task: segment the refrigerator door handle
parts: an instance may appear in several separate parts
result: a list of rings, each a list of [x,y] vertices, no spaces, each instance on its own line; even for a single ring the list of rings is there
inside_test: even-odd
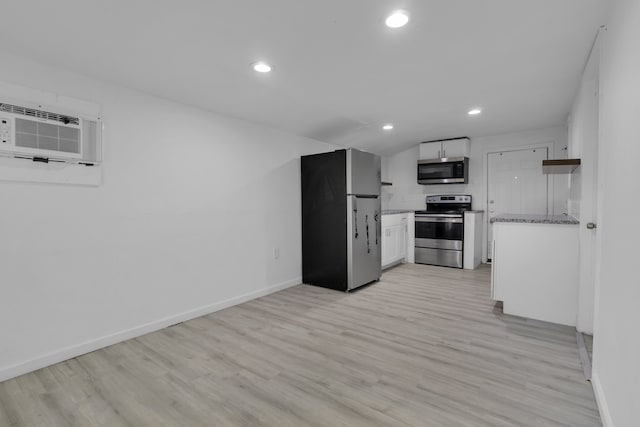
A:
[[[369,225],[368,220],[369,216],[367,215],[365,215],[365,221],[366,237],[367,249],[367,253],[369,253],[371,252],[370,248],[369,233]]]
[[[379,228],[378,226],[379,214],[377,210],[376,210],[374,215],[375,225],[376,238],[375,243],[377,247],[378,245],[378,237],[379,239],[378,232]]]
[[[353,203],[354,223],[354,238],[357,239],[358,239],[359,234],[358,231],[358,227],[357,208],[357,198],[354,197],[353,199]]]

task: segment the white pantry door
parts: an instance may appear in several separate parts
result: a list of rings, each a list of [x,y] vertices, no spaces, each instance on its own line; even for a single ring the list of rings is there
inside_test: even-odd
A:
[[[487,227],[487,256],[490,260],[492,256],[492,226],[489,219],[500,214],[548,214],[548,176],[542,173],[542,160],[548,159],[548,150],[545,146],[541,148],[497,152],[488,154],[487,200],[488,204]]]
[[[597,228],[587,228],[588,224],[597,225],[598,217],[599,194],[602,186],[602,180],[598,180],[599,134],[599,80],[600,38],[599,34],[586,67],[578,95],[576,107],[572,113],[572,140],[578,149],[573,152],[571,156],[580,157],[582,162],[580,170],[571,176],[571,186],[580,185],[579,209],[577,213],[580,221],[580,283],[578,295],[578,306],[577,327],[578,331],[593,335],[594,329],[595,291],[597,278],[599,274],[599,266],[598,241],[600,237]]]

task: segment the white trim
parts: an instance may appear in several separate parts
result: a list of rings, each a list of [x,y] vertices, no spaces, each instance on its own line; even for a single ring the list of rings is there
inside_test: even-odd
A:
[[[591,381],[594,393],[599,410],[602,423],[603,423],[603,427],[614,427],[610,412],[608,407],[603,389],[600,381],[597,372],[593,372]]]
[[[157,320],[126,330],[118,332],[61,349],[12,366],[0,368],[0,382],[85,354],[117,343],[137,337],[195,318],[199,317],[236,305],[276,292],[283,290],[301,283],[301,276],[294,279],[241,295]]]
[[[588,352],[585,344],[583,332],[576,330],[576,335],[579,355],[583,369],[584,376],[587,381],[591,381],[592,377],[592,367]]]
[[[382,271],[384,271],[392,268],[402,264],[406,263],[406,257],[403,258],[395,261],[381,267]]]

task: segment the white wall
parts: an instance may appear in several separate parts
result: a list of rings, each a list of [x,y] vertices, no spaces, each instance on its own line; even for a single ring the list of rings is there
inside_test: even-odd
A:
[[[606,425],[625,426],[638,426],[640,421],[640,281],[638,274],[638,243],[640,239],[640,229],[637,225],[640,208],[640,180],[638,176],[638,161],[640,157],[640,57],[640,3],[636,0],[617,0],[614,4],[614,11],[607,23],[608,30],[603,33],[602,56],[600,68],[600,139],[599,180],[602,190],[598,203],[602,206],[598,216],[601,239],[600,258],[600,276],[596,286],[594,338],[593,383]]]
[[[104,184],[97,188],[0,182],[0,380],[115,342],[214,310],[226,305],[299,282],[301,274],[301,247],[299,155],[332,150],[336,147],[210,113],[0,53],[0,80],[103,104],[104,134]],[[280,247],[280,259],[273,260],[274,247]]]
[[[486,161],[488,153],[502,150],[547,145],[551,145],[550,157],[557,158],[567,158],[567,130],[565,125],[549,128],[477,138],[473,138],[470,144],[469,184],[434,185],[417,185],[416,170],[416,163],[419,156],[419,145],[386,158],[387,178],[394,185],[384,189],[388,209],[405,209],[418,210],[425,209],[425,197],[429,194],[441,194],[456,193],[471,194],[473,198],[473,209],[486,210],[486,190],[487,182]],[[566,175],[550,175],[552,192],[552,212],[558,214],[567,212],[568,182]],[[486,244],[483,244],[483,260],[486,260]],[[483,235],[486,236],[486,222],[485,220]]]

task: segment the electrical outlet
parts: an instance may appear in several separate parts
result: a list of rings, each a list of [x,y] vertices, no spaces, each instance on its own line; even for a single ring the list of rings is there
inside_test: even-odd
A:
[[[280,256],[280,249],[279,247],[275,247],[273,250],[273,256],[274,260],[278,260]]]

